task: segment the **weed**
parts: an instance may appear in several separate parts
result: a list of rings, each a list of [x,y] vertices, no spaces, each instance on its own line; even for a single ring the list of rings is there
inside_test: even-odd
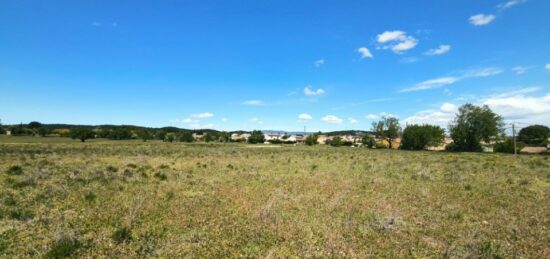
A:
[[[23,174],[23,170],[21,166],[12,166],[11,167],[10,166],[6,172],[8,175],[21,175]]]
[[[81,243],[75,238],[71,236],[66,235],[62,235],[60,238],[56,239],[54,243],[50,247],[46,254],[45,253],[44,258],[65,258],[73,256],[81,246]]]
[[[119,227],[121,228],[117,228],[113,233],[111,237],[117,244],[125,243],[131,241],[132,239],[132,232],[130,228],[126,227]]]
[[[168,180],[166,179],[168,178],[166,174],[161,172],[156,172],[154,175],[154,177],[162,181]]]

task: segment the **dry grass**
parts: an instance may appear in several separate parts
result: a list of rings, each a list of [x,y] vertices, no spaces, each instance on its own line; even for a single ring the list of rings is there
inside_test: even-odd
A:
[[[514,156],[489,154],[460,154],[317,147],[248,148],[244,145],[187,145],[175,143],[103,142],[98,143],[0,144],[0,256],[5,257],[30,257],[60,255],[87,257],[320,257],[516,257],[548,258],[550,253],[550,161],[548,156]],[[22,174],[6,173],[14,166],[22,167]]]

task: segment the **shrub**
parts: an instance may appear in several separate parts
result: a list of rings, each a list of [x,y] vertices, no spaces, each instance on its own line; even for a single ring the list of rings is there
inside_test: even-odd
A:
[[[375,139],[371,136],[367,134],[368,135],[363,136],[362,140],[362,144],[367,147],[370,148],[371,148],[375,147],[376,143]]]
[[[118,168],[117,168],[113,166],[109,166],[106,168],[107,172],[115,173],[118,172]]]
[[[156,172],[154,175],[154,177],[162,181],[167,180],[167,178],[166,174],[160,172]]]
[[[64,258],[72,256],[81,246],[80,242],[75,238],[65,235],[63,235],[53,243],[48,251],[44,256],[44,258]]]
[[[315,145],[318,144],[318,135],[316,134],[310,134],[312,135],[308,135],[305,139],[305,144],[309,146]]]
[[[23,174],[23,170],[21,166],[11,166],[6,172],[7,174],[12,175],[19,175]]]
[[[343,145],[343,141],[342,141],[341,137],[337,136],[335,137],[330,141],[330,145],[334,147],[338,147]]]
[[[495,144],[494,147],[494,152],[499,153],[506,153],[513,154],[514,152],[514,144],[512,139],[507,139],[507,140]],[[517,142],[516,148],[517,154],[522,149],[523,145],[521,145],[518,143]]]
[[[132,233],[130,228],[126,227],[121,227],[123,228],[117,228],[113,233],[111,237],[117,244],[125,243],[131,241],[132,239]]]

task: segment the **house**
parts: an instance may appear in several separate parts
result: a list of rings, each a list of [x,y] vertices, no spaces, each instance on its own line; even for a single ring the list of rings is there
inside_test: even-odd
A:
[[[192,135],[195,141],[198,141],[203,139],[206,134],[204,133],[193,133]]]
[[[318,144],[325,145],[327,141],[332,140],[332,137],[330,137],[326,135],[318,135],[318,139],[317,140]]]
[[[545,147],[525,147],[520,150],[520,153],[531,154],[541,154],[548,153],[548,149]]]
[[[237,133],[233,133],[231,136],[231,141],[240,142],[244,142],[248,141],[248,138],[252,135],[248,133],[243,133],[241,134]]]
[[[10,136],[11,134],[11,130],[6,130],[6,135]]]
[[[265,143],[266,142],[267,142],[275,140],[281,140],[283,136],[283,135],[275,133],[271,133],[267,134],[264,134]]]

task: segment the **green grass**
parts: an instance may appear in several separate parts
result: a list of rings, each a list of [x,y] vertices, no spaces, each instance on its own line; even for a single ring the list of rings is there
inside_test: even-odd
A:
[[[247,145],[193,144],[129,141],[105,141],[86,143],[68,140],[64,143],[8,143],[0,144],[0,257],[10,258],[17,257],[202,257],[416,257],[506,257],[549,258],[550,251],[550,161],[548,156],[517,156],[493,154],[413,152],[351,148],[307,147],[251,148]]]

